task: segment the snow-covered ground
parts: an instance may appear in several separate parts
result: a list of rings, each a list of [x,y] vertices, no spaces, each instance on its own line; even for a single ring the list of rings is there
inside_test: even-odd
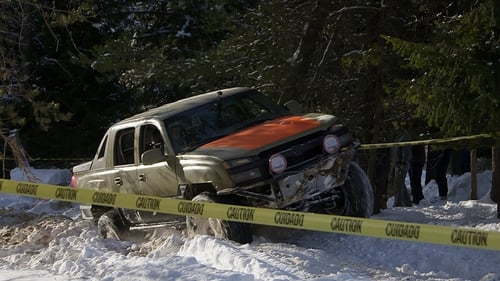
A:
[[[101,239],[92,223],[80,219],[77,205],[55,201],[36,199],[0,194],[0,280],[171,280],[337,280],[341,281],[350,280],[478,280],[485,281],[500,280],[500,251],[483,250],[328,233],[258,226],[255,230],[254,243],[243,245],[204,236],[187,238],[179,230],[169,229],[146,233],[137,233],[132,242]],[[489,198],[491,170],[478,174],[479,200],[470,202],[470,174],[449,178],[449,201],[443,202],[438,199],[437,186],[433,181],[424,187],[425,198],[418,206],[399,208],[389,208],[372,218],[444,225],[465,226],[483,230],[500,231],[500,220],[496,216],[496,206]],[[60,184],[69,181],[67,171],[47,170],[43,171],[37,170],[36,175],[41,181]],[[12,178],[21,179],[21,175],[15,172]]]

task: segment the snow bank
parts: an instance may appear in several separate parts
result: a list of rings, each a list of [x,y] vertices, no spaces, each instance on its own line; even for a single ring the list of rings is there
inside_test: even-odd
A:
[[[137,232],[132,241],[117,241],[100,238],[93,224],[78,217],[78,206],[70,204],[62,205],[50,200],[41,200],[0,194],[0,280],[58,280],[214,280],[312,280],[316,281],[335,280],[343,281],[358,280],[440,280],[457,281],[474,280],[487,281],[500,280],[500,256],[498,251],[473,249],[355,236],[260,226],[255,226],[254,242],[246,246],[206,236],[188,238],[180,231],[173,229],[161,229],[147,233]],[[478,174],[478,195],[481,200],[469,201],[470,187],[470,174],[449,178],[449,201],[439,201],[436,184],[432,182],[424,187],[424,199],[419,206],[399,208],[387,208],[372,219],[394,220],[432,224],[462,226],[491,231],[500,231],[500,220],[496,218],[496,207],[489,198],[491,171]],[[45,170],[35,172],[41,180],[55,182],[61,180],[68,180],[66,171]],[[12,178],[19,180],[22,176],[15,171]]]

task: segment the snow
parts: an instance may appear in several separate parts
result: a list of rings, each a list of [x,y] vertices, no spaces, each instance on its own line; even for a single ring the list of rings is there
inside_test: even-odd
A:
[[[341,281],[354,280],[476,280],[487,281],[500,280],[500,252],[492,250],[484,250],[357,236],[259,226],[255,227],[254,243],[243,245],[206,236],[186,237],[181,231],[173,229],[159,229],[148,232],[136,231],[130,241],[118,241],[100,238],[93,224],[80,219],[77,204],[0,194],[0,280],[54,280],[58,281],[75,280],[250,280],[312,280],[316,281],[335,280]],[[425,198],[418,206],[406,207],[390,207],[372,218],[443,225],[464,226],[487,231],[500,231],[500,220],[496,216],[497,207],[489,198],[491,170],[478,174],[478,200],[468,200],[470,193],[470,175],[449,176],[449,201],[439,201],[436,183],[431,182],[424,187]],[[65,170],[32,170],[40,181],[60,184],[69,182],[70,173]],[[18,169],[12,172],[13,180],[27,179]],[[391,198],[387,206],[393,206]]]

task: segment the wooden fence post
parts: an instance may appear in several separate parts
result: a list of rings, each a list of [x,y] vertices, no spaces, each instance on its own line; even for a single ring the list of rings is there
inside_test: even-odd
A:
[[[470,152],[470,164],[471,184],[471,188],[470,199],[473,200],[477,200],[478,198],[477,174],[477,149],[473,148]]]

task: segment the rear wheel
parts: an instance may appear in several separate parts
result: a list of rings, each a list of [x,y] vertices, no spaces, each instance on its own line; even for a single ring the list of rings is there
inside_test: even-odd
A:
[[[341,188],[344,195],[344,211],[343,215],[355,217],[369,217],[373,214],[374,200],[373,190],[369,180],[366,174],[356,162],[351,162],[349,168],[348,176],[345,183]]]
[[[243,244],[250,243],[252,242],[252,237],[251,224],[224,220],[215,218],[189,217],[186,218],[186,227],[188,235],[192,236],[197,235],[207,235],[230,240]],[[225,202],[219,197],[212,193],[204,192],[195,196],[192,201],[198,202],[221,203],[232,203],[230,202]]]
[[[120,214],[118,210],[113,209],[106,212],[99,217],[97,224],[98,231],[100,235],[104,238],[110,238],[118,240],[123,240],[128,235],[129,231],[129,227],[127,223],[123,219]]]

